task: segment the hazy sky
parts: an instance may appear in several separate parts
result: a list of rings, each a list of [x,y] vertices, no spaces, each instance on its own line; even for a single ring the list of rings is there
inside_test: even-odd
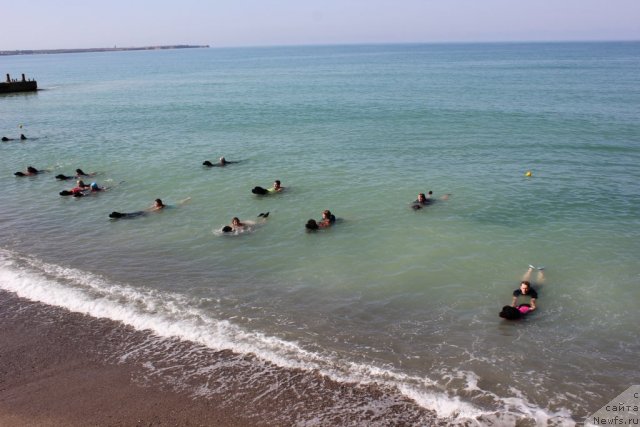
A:
[[[215,47],[277,45],[424,42],[542,41],[573,40],[640,40],[640,0],[327,0],[319,1],[297,0],[103,0],[0,0],[1,29],[0,50],[138,46],[172,44],[208,44]]]

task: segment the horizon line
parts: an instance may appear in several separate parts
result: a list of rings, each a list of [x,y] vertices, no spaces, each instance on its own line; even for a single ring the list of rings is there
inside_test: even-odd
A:
[[[438,45],[461,44],[534,44],[557,43],[629,43],[640,42],[640,39],[580,39],[534,40],[498,40],[476,41],[414,41],[372,42],[313,43],[270,44],[258,45],[226,45],[204,44],[169,44],[140,46],[104,47],[78,48],[20,49],[8,49],[0,50],[0,55],[40,54],[61,53],[82,53],[145,50],[175,50],[187,48],[205,48],[214,49],[269,48],[296,47],[365,46],[396,45]]]

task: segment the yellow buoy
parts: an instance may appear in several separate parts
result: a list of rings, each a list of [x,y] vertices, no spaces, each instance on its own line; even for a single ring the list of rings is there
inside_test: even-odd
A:
[[[532,176],[532,172],[531,171],[527,171],[526,173],[525,171],[525,175],[526,177],[530,177]]]

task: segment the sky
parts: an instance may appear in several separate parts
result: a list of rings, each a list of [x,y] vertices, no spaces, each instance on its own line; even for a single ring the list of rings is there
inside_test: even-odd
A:
[[[124,47],[187,44],[209,45],[215,47],[381,43],[407,43],[547,41],[640,40],[640,0],[322,0],[153,0],[0,0],[1,31],[0,50]]]

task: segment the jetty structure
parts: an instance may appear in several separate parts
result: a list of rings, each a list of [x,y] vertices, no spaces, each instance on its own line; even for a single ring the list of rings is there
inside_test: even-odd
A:
[[[49,54],[89,53],[102,52],[140,51],[182,49],[205,48],[209,48],[209,45],[192,45],[180,44],[178,45],[165,45],[155,46],[133,47],[119,47],[115,46],[112,48],[91,48],[69,49],[55,49],[33,50],[0,50],[0,56],[17,55]]]
[[[5,93],[24,92],[28,92],[37,91],[37,81],[32,79],[27,80],[23,72],[21,80],[15,79],[11,79],[10,74],[6,74],[6,81],[0,83],[0,94]]]

